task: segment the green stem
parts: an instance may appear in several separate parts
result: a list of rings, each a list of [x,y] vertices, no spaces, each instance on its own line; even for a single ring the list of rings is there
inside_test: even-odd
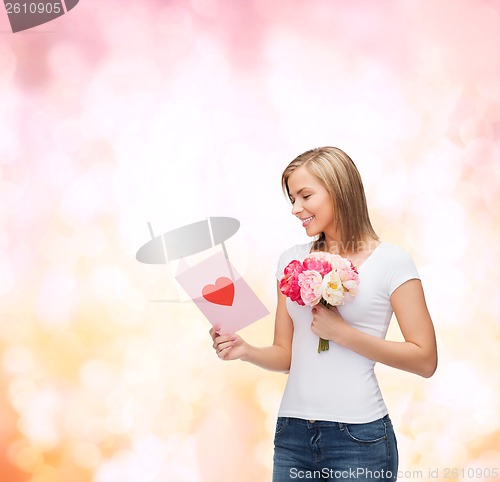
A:
[[[319,339],[318,349],[318,353],[329,350],[329,341],[322,338]]]
[[[319,339],[318,349],[318,353],[329,350],[329,341],[322,338]],[[321,297],[320,303],[326,307],[328,307],[328,303],[322,298]]]

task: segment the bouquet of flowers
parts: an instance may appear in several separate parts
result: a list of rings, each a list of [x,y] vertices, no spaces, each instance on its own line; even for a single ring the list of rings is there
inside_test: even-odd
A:
[[[351,261],[339,255],[322,252],[312,252],[303,261],[293,260],[286,266],[283,277],[280,281],[280,291],[292,300],[302,306],[306,305],[311,306],[321,303],[325,306],[331,305],[336,306],[350,302],[356,294],[359,282],[358,273]],[[329,349],[329,341],[319,338],[318,353]]]

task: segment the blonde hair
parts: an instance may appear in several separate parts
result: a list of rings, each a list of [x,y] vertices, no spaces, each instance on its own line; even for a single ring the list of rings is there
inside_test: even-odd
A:
[[[340,149],[333,147],[319,147],[307,151],[295,158],[284,170],[281,181],[283,192],[291,199],[288,186],[288,180],[290,176],[298,167],[303,166],[321,181],[330,194],[333,204],[335,217],[336,229],[340,238],[340,244],[339,248],[340,254],[349,250],[358,250],[367,239],[379,240],[372,226],[369,217],[365,194],[360,174],[351,158]],[[328,251],[324,232],[314,241],[311,251]]]

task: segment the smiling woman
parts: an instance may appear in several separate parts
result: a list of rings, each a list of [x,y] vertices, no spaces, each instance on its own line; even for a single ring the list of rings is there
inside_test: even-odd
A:
[[[300,219],[308,234],[315,230],[322,232],[332,226],[334,221],[334,209],[328,192],[319,179],[309,172],[303,165],[294,172],[289,196],[292,204],[292,213]],[[298,189],[294,186],[304,186]]]
[[[283,482],[295,478],[297,472],[310,473],[354,473],[356,480],[395,481],[398,469],[398,454],[394,430],[374,372],[376,362],[428,377],[434,373],[437,363],[436,343],[432,321],[427,309],[418,272],[410,255],[399,247],[380,241],[370,222],[361,176],[350,157],[338,148],[326,147],[309,150],[289,163],[282,176],[282,187],[292,203],[292,214],[299,218],[309,236],[317,236],[311,243],[291,247],[280,256],[276,273],[278,294],[273,346],[260,348],[249,345],[238,335],[220,335],[217,325],[210,331],[217,354],[223,360],[240,359],[270,370],[290,372],[279,411],[276,425],[273,482]],[[328,253],[347,258],[351,267],[357,267],[359,279],[356,296],[350,303],[336,307],[306,303],[303,280],[308,276],[299,262],[315,251]],[[405,342],[386,341],[385,337],[394,311]],[[283,289],[284,273],[288,284],[297,278],[302,302],[285,297]],[[318,336],[333,348],[315,351]],[[301,269],[289,271],[292,263]]]
[[[282,188],[291,200],[293,206],[292,213],[303,220],[303,226],[312,228],[307,231],[308,236],[319,235],[312,250],[336,252],[360,251],[363,246],[356,245],[370,242],[374,246],[373,241],[377,241],[378,237],[373,229],[369,218],[365,194],[360,174],[350,157],[339,149],[332,147],[307,151],[299,156],[288,165],[282,176]],[[308,215],[317,221],[322,220],[322,224],[311,225],[311,220],[303,217]],[[317,214],[306,210],[320,210]],[[324,242],[327,247],[321,247]]]

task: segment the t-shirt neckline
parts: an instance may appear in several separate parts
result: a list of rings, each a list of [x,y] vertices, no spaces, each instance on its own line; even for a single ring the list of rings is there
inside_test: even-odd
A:
[[[382,242],[380,242],[370,254],[361,264],[360,266],[356,266],[356,269],[359,270],[363,267],[365,266],[365,265],[373,256],[382,245],[386,243]]]

